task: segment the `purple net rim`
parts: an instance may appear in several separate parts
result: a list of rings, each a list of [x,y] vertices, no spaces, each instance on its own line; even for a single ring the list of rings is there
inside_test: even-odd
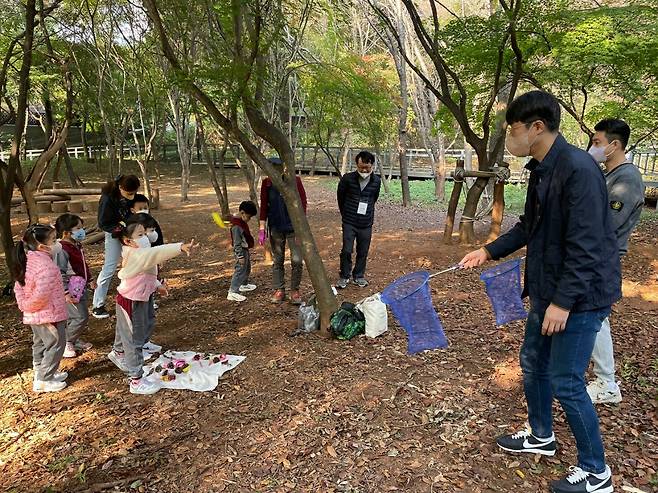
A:
[[[397,279],[386,287],[383,291],[381,296],[382,300],[385,304],[389,304],[402,301],[418,291],[428,282],[430,274],[426,271],[418,271],[406,275]],[[405,283],[413,280],[417,281],[418,285],[413,287],[410,291],[403,293],[403,295],[395,294],[395,290]]]
[[[522,259],[514,259],[502,263],[495,266],[483,272],[480,276],[481,281],[486,281],[502,275],[507,273],[515,269],[519,268]]]

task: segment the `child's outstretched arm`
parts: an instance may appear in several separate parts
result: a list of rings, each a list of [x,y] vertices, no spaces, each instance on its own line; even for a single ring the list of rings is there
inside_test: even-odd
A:
[[[124,265],[117,275],[121,279],[125,279],[133,277],[154,267],[158,264],[162,263],[179,255],[184,252],[189,256],[195,246],[194,241],[186,244],[180,243],[167,244],[156,247],[135,249],[130,249],[130,255],[124,258]]]

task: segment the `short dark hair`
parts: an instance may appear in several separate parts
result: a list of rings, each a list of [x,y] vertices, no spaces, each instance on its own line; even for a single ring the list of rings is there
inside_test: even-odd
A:
[[[628,124],[624,121],[620,119],[614,119],[605,119],[599,122],[594,128],[595,131],[604,132],[608,141],[619,140],[621,143],[624,150],[627,147],[630,137],[631,130]]]
[[[58,217],[55,223],[55,228],[57,232],[57,237],[62,238],[64,232],[70,232],[79,224],[84,224],[83,220],[79,216],[69,213],[65,213]]]
[[[150,202],[148,198],[145,195],[141,194],[135,194],[135,195],[132,201],[132,203],[133,207],[135,203],[143,203],[150,204]]]
[[[278,157],[272,157],[267,160],[274,166],[283,166],[283,164],[284,164],[282,159]]]
[[[129,223],[135,222],[143,225],[145,229],[152,228],[156,228],[157,224],[156,220],[150,215],[145,213],[133,214],[128,220],[128,224]]]
[[[255,203],[251,201],[242,201],[239,207],[239,211],[245,212],[247,214],[253,217],[257,214],[257,207]]]
[[[537,90],[528,92],[516,98],[508,107],[506,114],[506,120],[509,125],[520,122],[526,124],[530,124],[540,119],[545,124],[549,131],[553,132],[559,129],[561,116],[561,111],[559,102],[554,96],[546,92]]]
[[[367,151],[361,151],[356,155],[355,162],[357,165],[360,159],[363,163],[371,164],[375,164],[375,156],[371,153]]]

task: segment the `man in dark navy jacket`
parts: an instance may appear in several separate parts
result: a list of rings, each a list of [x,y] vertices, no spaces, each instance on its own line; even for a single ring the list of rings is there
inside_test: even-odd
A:
[[[381,178],[373,173],[374,155],[366,151],[361,151],[356,157],[357,171],[348,173],[341,177],[337,191],[337,200],[342,219],[343,242],[340,257],[340,277],[337,287],[342,289],[348,286],[351,275],[355,284],[361,287],[368,286],[365,274],[368,253],[371,241],[375,204],[379,196],[381,184]],[[352,268],[352,251],[356,239],[356,258],[353,270]]]
[[[295,234],[292,222],[282,196],[269,178],[265,178],[262,183],[260,196],[261,200],[260,207],[259,244],[264,246],[268,230],[273,257],[272,271],[274,292],[271,298],[271,302],[278,304],[283,302],[285,298],[285,270],[284,266],[286,243],[290,252],[291,274],[291,291],[289,297],[290,302],[297,305],[301,304],[302,298],[299,290],[301,282],[303,269],[303,260],[301,247]],[[296,185],[305,213],[307,209],[307,199],[304,187],[300,177],[296,176]],[[284,180],[286,179],[283,173],[283,161],[277,157],[268,159],[277,172],[281,174]]]
[[[601,170],[587,153],[569,144],[559,132],[560,106],[552,95],[539,91],[532,91],[517,98],[508,108],[506,118],[508,126],[507,149],[513,156],[533,156],[527,165],[530,175],[524,214],[510,231],[483,248],[467,255],[460,264],[463,268],[472,268],[509,255],[523,247],[527,247],[524,295],[529,296],[531,306],[520,356],[530,429],[497,438],[498,446],[507,452],[555,455],[556,445],[552,425],[552,401],[554,395],[562,406],[577,445],[578,463],[563,480],[551,482],[551,491],[558,493],[600,493],[613,491],[610,468],[606,464],[597,413],[586,391],[585,376],[597,334],[613,303],[621,297],[621,274],[617,243],[609,208],[605,179]]]

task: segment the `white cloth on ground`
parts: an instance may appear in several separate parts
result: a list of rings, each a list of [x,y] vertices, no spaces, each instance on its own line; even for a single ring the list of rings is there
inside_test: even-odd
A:
[[[219,358],[221,354],[199,353],[192,351],[166,351],[153,361],[143,366],[144,378],[162,388],[199,391],[209,391],[216,388],[220,377],[225,373],[234,368],[247,358],[245,356],[227,355],[226,362],[219,362],[213,363],[213,358]],[[170,363],[174,363],[183,360],[189,365],[189,371],[178,373],[173,369],[166,367]],[[168,375],[174,375],[176,379],[167,381],[163,380],[162,375],[166,369]],[[195,355],[200,355],[200,360],[194,360]],[[161,371],[156,371],[157,367],[161,367]],[[145,352],[145,356],[152,354]],[[203,358],[207,355],[207,359]]]

